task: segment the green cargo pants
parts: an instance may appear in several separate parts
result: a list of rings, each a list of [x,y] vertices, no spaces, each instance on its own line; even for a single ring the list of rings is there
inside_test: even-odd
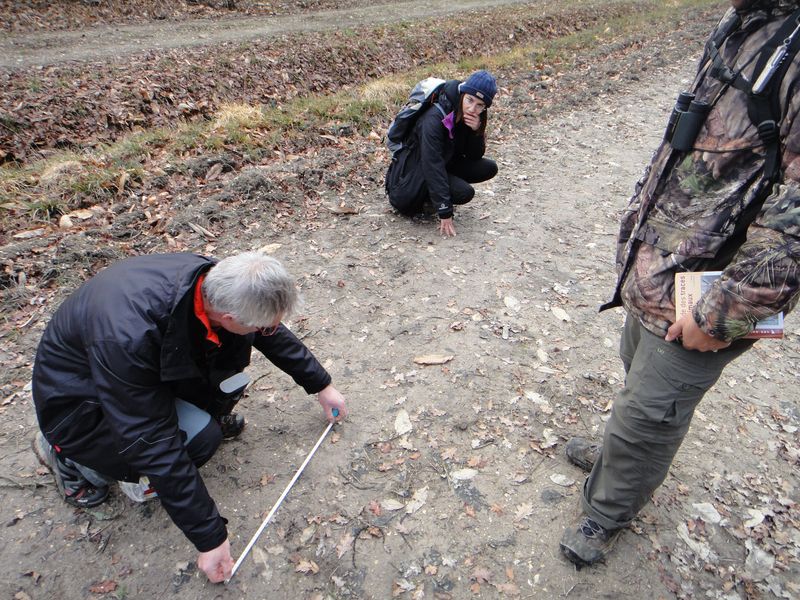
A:
[[[627,526],[648,501],[651,495],[665,479],[672,461],[688,430],[695,408],[705,394],[717,381],[725,366],[752,346],[754,340],[738,340],[726,349],[715,352],[686,351],[678,342],[668,342],[645,329],[637,320],[628,316],[620,344],[620,353],[626,373],[625,386],[615,400],[610,418],[605,428],[602,452],[584,485],[583,507],[586,514],[606,529],[615,529]]]

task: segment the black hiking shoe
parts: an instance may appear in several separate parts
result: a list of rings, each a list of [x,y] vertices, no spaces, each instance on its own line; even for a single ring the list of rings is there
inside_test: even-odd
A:
[[[223,438],[225,440],[233,439],[239,436],[245,428],[245,418],[235,413],[221,416],[217,419],[221,429]]]
[[[88,508],[96,506],[104,502],[109,494],[108,486],[97,487],[90,482],[74,467],[69,465],[63,460],[59,458],[55,450],[47,441],[41,432],[37,432],[32,444],[32,448],[40,463],[51,471],[54,477],[57,488],[67,504],[79,508]]]
[[[581,437],[574,437],[568,441],[565,447],[565,454],[570,462],[587,472],[590,472],[602,452],[602,445],[593,443],[586,439]]]
[[[560,548],[563,554],[579,568],[593,564],[604,559],[607,554],[611,551],[622,529],[607,530],[586,515],[582,515],[577,522],[565,530],[560,543]]]

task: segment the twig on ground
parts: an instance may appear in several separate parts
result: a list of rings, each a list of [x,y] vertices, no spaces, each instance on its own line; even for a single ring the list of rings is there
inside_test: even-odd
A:
[[[4,475],[0,475],[0,478],[10,483],[8,484],[0,484],[0,488],[6,487],[7,488],[11,488],[24,489],[28,488],[35,489],[41,487],[45,487],[45,484],[35,482],[29,483],[23,483],[16,480],[10,477]]]

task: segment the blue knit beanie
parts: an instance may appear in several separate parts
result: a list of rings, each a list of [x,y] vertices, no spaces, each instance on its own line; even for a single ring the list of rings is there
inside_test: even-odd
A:
[[[484,102],[487,108],[491,105],[497,90],[496,80],[491,74],[484,70],[479,70],[471,75],[468,79],[459,85],[459,92],[471,94]]]

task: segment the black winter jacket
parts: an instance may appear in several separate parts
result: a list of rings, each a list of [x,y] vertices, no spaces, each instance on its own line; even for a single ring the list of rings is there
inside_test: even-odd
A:
[[[451,198],[447,167],[450,162],[460,158],[477,159],[482,158],[485,152],[485,140],[483,135],[472,130],[462,121],[449,128],[444,122],[451,113],[457,113],[460,96],[458,86],[461,82],[457,80],[448,80],[437,102],[438,106],[432,106],[421,115],[398,154],[397,160],[398,176],[413,170],[418,171],[419,178],[426,183],[429,196],[441,219],[453,217],[453,204]],[[488,114],[485,110],[480,116],[484,123]],[[450,123],[455,118],[455,114],[451,114]]]
[[[179,397],[205,409],[216,394],[220,381],[248,366],[253,345],[309,393],[319,392],[331,382],[331,378],[308,349],[283,325],[272,337],[253,334],[241,336],[220,330],[221,348],[205,340],[205,328],[194,315],[193,300],[195,283],[216,261],[197,255],[186,253],[142,256],[115,263],[85,283],[58,308],[47,327],[38,348],[33,373],[33,395],[40,426],[50,444],[60,447],[64,456],[103,472],[97,465],[124,464],[130,468],[125,477],[148,476],[168,514],[200,552],[215,548],[228,537],[225,525],[198,472],[184,448],[178,427],[174,398]],[[98,454],[117,452],[111,457]]]

